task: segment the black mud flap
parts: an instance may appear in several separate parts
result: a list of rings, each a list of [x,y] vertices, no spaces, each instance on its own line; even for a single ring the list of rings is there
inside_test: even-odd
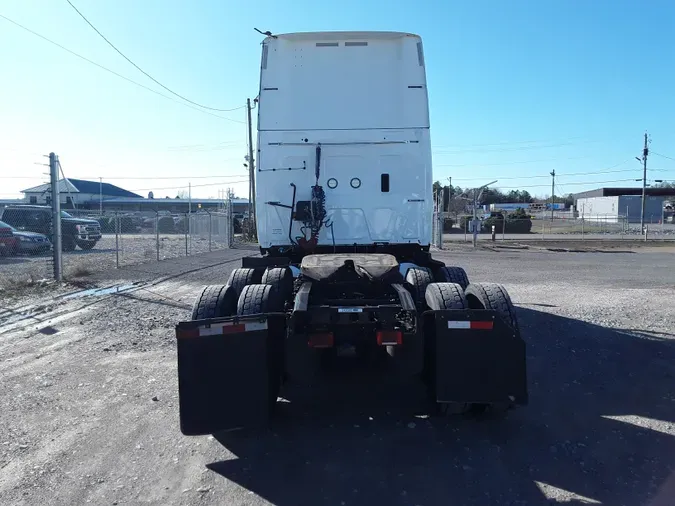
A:
[[[181,322],[176,326],[180,423],[181,432],[186,435],[203,435],[234,429],[263,427],[268,421],[275,401],[283,365],[283,347],[286,331],[286,321],[284,313],[251,316],[219,318]]]
[[[423,317],[427,348],[427,369],[430,376],[427,380],[433,382],[437,402],[492,404],[505,402],[515,405],[525,405],[528,401],[525,342],[521,338],[518,330],[512,328],[500,318],[497,312],[489,310],[440,310],[426,312]]]

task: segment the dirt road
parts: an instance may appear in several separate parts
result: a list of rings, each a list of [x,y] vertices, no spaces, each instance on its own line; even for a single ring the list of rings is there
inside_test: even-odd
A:
[[[309,405],[281,403],[280,416],[273,429],[254,438],[241,436],[186,438],[178,430],[174,323],[188,316],[193,297],[203,285],[225,277],[247,251],[229,250],[99,277],[99,286],[136,286],[124,292],[16,303],[13,311],[0,310],[0,504],[52,505],[99,504],[261,505],[374,504],[402,505],[590,503],[644,505],[675,469],[675,312],[671,302],[675,295],[675,273],[670,255],[659,253],[605,254],[526,251],[476,252],[467,260],[452,262],[453,253],[438,254],[448,262],[464,266],[472,279],[503,282],[512,294],[527,343],[531,404],[502,420],[428,417],[421,406],[416,385],[398,385],[394,390],[352,378]]]

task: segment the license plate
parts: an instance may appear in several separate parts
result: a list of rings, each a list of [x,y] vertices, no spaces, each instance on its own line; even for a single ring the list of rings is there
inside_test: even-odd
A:
[[[343,308],[338,308],[338,312],[341,313],[361,313],[363,312],[363,308],[357,307],[347,307]]]

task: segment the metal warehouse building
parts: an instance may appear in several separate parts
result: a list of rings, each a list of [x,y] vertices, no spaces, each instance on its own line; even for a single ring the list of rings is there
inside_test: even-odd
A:
[[[642,188],[603,188],[581,193],[575,195],[575,206],[578,217],[590,221],[617,222],[626,219],[630,223],[639,223],[641,218],[642,194]],[[675,196],[675,188],[646,188],[645,223],[658,223],[662,218],[664,200],[671,199]]]

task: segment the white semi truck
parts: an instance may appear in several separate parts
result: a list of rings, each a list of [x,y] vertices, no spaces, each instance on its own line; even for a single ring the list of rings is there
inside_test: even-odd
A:
[[[465,270],[431,258],[430,247],[433,204],[429,110],[423,44],[418,35],[394,32],[314,32],[268,36],[262,43],[258,122],[255,210],[261,256],[246,257],[225,283],[206,286],[195,302],[191,319],[176,325],[181,431],[187,435],[209,434],[228,429],[258,426],[269,421],[280,392],[295,381],[320,388],[321,364],[353,355],[391,365],[391,372],[424,380],[432,404],[444,412],[449,407],[475,410],[501,409],[527,403],[525,346],[520,336],[516,313],[505,287],[491,283],[469,283]]]

